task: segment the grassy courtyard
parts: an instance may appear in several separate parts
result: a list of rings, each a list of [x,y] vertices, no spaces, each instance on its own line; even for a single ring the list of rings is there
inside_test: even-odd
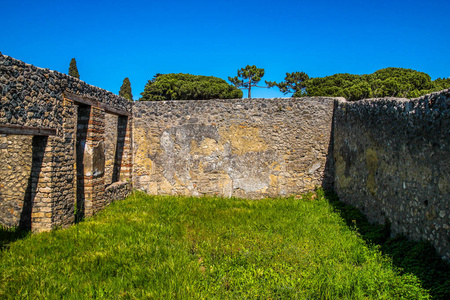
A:
[[[381,254],[380,247],[368,241],[357,228],[359,219],[345,221],[339,209],[319,191],[302,197],[258,200],[226,199],[215,197],[148,196],[142,193],[136,193],[125,200],[116,202],[98,214],[72,227],[34,235],[27,235],[5,245],[0,255],[0,299],[236,299],[429,299],[430,294],[416,275],[400,271],[388,256]],[[3,240],[13,233],[3,230]],[[379,227],[378,234],[383,237],[383,228]]]

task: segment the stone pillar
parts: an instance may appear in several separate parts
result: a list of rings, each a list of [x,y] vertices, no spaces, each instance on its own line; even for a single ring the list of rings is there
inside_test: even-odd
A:
[[[41,136],[34,136],[32,143],[32,164],[30,180],[31,182],[30,196],[31,210],[31,228],[33,232],[38,232],[51,230],[53,226],[52,221],[52,209],[53,191],[52,187],[53,165],[53,137]]]
[[[96,107],[80,105],[78,109],[77,142],[77,168],[77,221],[86,216],[90,216],[104,206],[104,197],[105,185],[104,181],[105,163],[105,150],[104,143],[105,121],[105,111]]]
[[[68,226],[74,222],[74,207],[76,195],[75,184],[75,147],[76,135],[77,113],[77,107],[74,102],[68,99],[64,99],[64,107],[62,115],[63,119],[63,123],[56,136],[52,137],[53,170],[52,183],[53,198],[52,205],[52,217],[53,227]]]
[[[104,143],[105,121],[105,111],[96,107],[91,107],[90,112],[87,130],[87,134],[85,146],[83,164],[84,162],[84,181],[85,203],[85,216],[90,216],[105,206],[104,192],[105,188],[104,176],[105,170],[105,150]]]
[[[106,113],[105,116],[105,167],[105,183],[106,187],[107,187],[118,180],[117,171],[117,158],[119,146],[118,143],[118,116],[110,113]]]

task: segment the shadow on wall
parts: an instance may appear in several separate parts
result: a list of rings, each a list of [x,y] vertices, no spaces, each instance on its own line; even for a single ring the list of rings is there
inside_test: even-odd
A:
[[[122,161],[123,157],[126,131],[128,123],[128,118],[125,116],[120,116],[118,117],[117,128],[117,136],[115,156],[114,163],[112,178],[112,183],[120,181],[120,177]]]
[[[0,251],[6,247],[10,243],[23,238],[31,233],[32,219],[33,204],[35,200],[38,185],[44,159],[45,150],[49,136],[32,136],[32,156],[30,173],[25,192],[18,227],[8,228],[0,226]]]
[[[334,119],[336,108],[336,102],[335,100],[333,107],[332,122],[331,126],[330,139],[328,145],[326,160],[324,170],[324,174],[321,185],[324,190],[329,191],[334,191],[335,172],[334,167],[334,136],[335,120],[334,122],[335,118]]]
[[[19,227],[25,230],[31,230],[32,218],[32,212],[34,200],[37,192],[37,188],[42,167],[46,145],[48,140],[48,136],[33,136],[32,141],[32,163],[30,175],[27,186],[23,203],[22,211],[20,216]]]
[[[391,237],[390,224],[371,224],[363,213],[357,208],[351,205],[346,204],[340,201],[338,196],[333,192],[325,192],[325,196],[329,203],[342,218],[350,229],[357,231],[359,236],[366,241],[368,245],[379,247],[382,253],[392,259],[393,264],[397,267],[402,274],[412,273],[419,278],[424,288],[428,289],[434,299],[450,299],[450,264],[442,259],[430,242],[422,241],[418,242],[409,240],[404,236]]]
[[[85,183],[84,172],[85,174],[84,166],[85,148],[87,136],[88,126],[90,115],[91,106],[84,106],[80,105],[78,108],[78,114],[76,138],[76,172],[77,176],[76,197],[76,204],[75,221],[76,223],[80,221],[84,218],[85,214]]]

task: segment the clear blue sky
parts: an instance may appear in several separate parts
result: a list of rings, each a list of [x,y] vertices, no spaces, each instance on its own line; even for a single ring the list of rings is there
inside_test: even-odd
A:
[[[428,73],[433,79],[450,76],[450,0],[445,0],[311,1],[296,0],[260,1],[249,0],[147,1],[130,0],[84,1],[65,0],[51,1],[3,1],[1,5],[0,32],[0,52],[34,65],[67,73],[71,58],[75,56],[82,81],[117,93],[125,76],[130,78],[134,99],[139,98],[147,81],[157,73],[186,73],[219,77],[227,80],[228,76],[235,76],[238,69],[250,64],[265,69],[266,74],[263,80],[282,81],[286,72],[303,71],[315,78],[340,73],[367,74],[386,67],[410,68]],[[284,95],[275,89],[254,89],[252,97],[279,97]]]

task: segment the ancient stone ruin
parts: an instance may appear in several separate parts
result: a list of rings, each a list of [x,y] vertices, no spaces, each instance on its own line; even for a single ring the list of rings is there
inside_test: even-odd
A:
[[[35,67],[5,56],[0,56],[0,91],[1,95],[0,116],[0,162],[1,185],[0,194],[0,223],[5,226],[21,226],[38,232],[73,223],[76,217],[88,216],[101,209],[114,199],[126,195],[131,188],[131,126],[130,122],[132,105],[129,101],[104,90],[91,86],[77,79],[61,73]]]
[[[124,197],[134,188],[154,194],[214,195],[254,198],[286,196],[311,191],[317,186],[334,190],[344,202],[357,206],[374,222],[390,222],[393,234],[404,234],[415,240],[429,240],[443,257],[450,259],[449,210],[450,184],[450,89],[415,99],[376,99],[348,102],[341,98],[308,98],[209,100],[189,101],[133,102],[64,74],[35,67],[9,57],[0,55],[0,177],[0,224],[4,226],[21,226],[39,231],[70,225],[78,218],[91,215],[113,201]]]

